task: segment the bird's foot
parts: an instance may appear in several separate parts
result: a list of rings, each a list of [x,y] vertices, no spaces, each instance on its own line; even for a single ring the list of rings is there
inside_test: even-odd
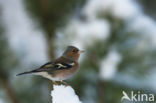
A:
[[[52,81],[53,85],[58,85],[58,83],[56,81]]]
[[[70,86],[67,82],[63,81],[61,81],[64,85],[65,83],[65,87]]]

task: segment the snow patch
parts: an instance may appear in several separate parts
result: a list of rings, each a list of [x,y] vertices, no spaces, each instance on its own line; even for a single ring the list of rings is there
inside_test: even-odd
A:
[[[51,92],[52,99],[52,103],[82,103],[79,99],[77,95],[75,93],[72,87],[68,86],[67,87],[63,85],[54,85],[54,87],[52,88],[54,88]]]
[[[136,16],[140,12],[140,8],[139,5],[136,5],[138,4],[133,1],[135,0],[121,0],[123,1],[119,0],[88,0],[87,4],[86,5],[83,10],[83,14],[85,14],[88,18],[93,19],[95,19],[97,14],[97,13],[101,13],[104,14],[108,12],[108,10],[112,12],[109,12],[114,16],[118,18],[124,19],[128,20],[126,19],[130,19]]]
[[[121,60],[121,57],[117,51],[111,50],[107,56],[107,57],[102,60],[100,68],[100,78],[105,80],[109,80],[113,78],[111,77],[114,77],[115,74],[117,69],[117,66]]]
[[[79,48],[83,48],[85,43],[85,46],[89,46],[93,44],[95,42],[93,41],[101,40],[105,40],[109,37],[110,31],[110,27],[109,23],[105,20],[101,19],[101,20],[99,19],[91,20],[84,22],[81,21],[76,19],[73,19],[67,26],[65,30],[65,33],[68,34],[74,34],[75,37],[72,36],[70,40],[73,40],[68,42],[70,42],[76,46],[81,47]],[[71,43],[66,43],[69,44]]]

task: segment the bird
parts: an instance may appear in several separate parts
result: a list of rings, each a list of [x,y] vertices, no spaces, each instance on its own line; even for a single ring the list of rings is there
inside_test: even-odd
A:
[[[65,80],[73,76],[79,69],[79,65],[78,61],[81,53],[82,54],[85,51],[83,50],[79,50],[77,47],[73,46],[67,46],[66,50],[63,53],[60,57],[52,61],[48,62],[45,64],[34,70],[32,70],[30,71],[17,74],[17,76],[18,76],[26,74],[32,74],[41,76],[45,78],[49,79],[55,83],[57,82],[55,81],[60,81],[67,85],[68,85],[67,83],[62,80]]]

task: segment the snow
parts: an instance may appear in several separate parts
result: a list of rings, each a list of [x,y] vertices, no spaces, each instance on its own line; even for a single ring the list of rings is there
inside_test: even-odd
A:
[[[121,57],[117,51],[113,50],[111,50],[106,57],[107,58],[104,58],[101,62],[100,69],[100,73],[99,71],[100,75],[99,73],[101,79],[108,80],[112,79],[114,76],[116,72],[117,68],[117,66],[121,60]]]
[[[110,13],[114,16],[118,18],[124,19],[128,20],[126,19],[130,19],[134,17],[140,12],[140,7],[137,5],[138,4],[133,1],[135,0],[121,0],[123,1],[119,0],[88,0],[88,1],[85,7],[84,6],[83,14],[84,14],[89,18],[94,19],[97,17],[95,16],[99,14],[98,13],[104,14],[108,12],[109,9],[110,11]]]
[[[142,14],[143,15],[140,15],[137,17],[136,18],[133,22],[130,23],[129,27],[129,31],[134,31],[132,32],[136,31],[140,33],[140,34],[145,36],[145,38],[149,38],[151,43],[153,47],[155,47],[156,41],[156,34],[155,36],[156,32],[156,22],[151,18]]]
[[[53,90],[51,92],[52,99],[52,103],[82,103],[79,99],[79,98],[75,93],[75,92],[72,87],[68,86],[67,87],[63,85],[54,85]]]
[[[142,37],[139,43],[138,45],[137,43],[137,49],[141,50],[149,49],[146,47],[152,48],[154,47],[155,49],[156,39],[156,22],[142,12],[141,7],[137,4],[135,0],[93,0],[88,0],[82,11],[83,15],[85,15],[88,21],[97,21],[100,19],[102,22],[101,18],[98,18],[98,15],[105,15],[105,13],[109,13],[110,14],[116,18],[126,21],[128,26],[127,32],[135,32],[141,35],[142,35]],[[102,61],[101,61],[99,77],[103,79],[108,80],[112,79],[116,74],[117,68],[117,66],[120,61],[121,57],[117,52],[112,51],[111,50],[106,58],[104,57]],[[92,39],[92,36],[94,37],[94,35],[90,35],[88,38],[94,42]],[[110,29],[107,31],[111,31],[111,27],[107,28]],[[104,17],[103,20],[107,21]],[[109,21],[107,25],[111,25],[109,23]],[[81,27],[77,27],[77,29],[82,27],[80,26]],[[109,34],[109,32],[107,36],[108,38]],[[78,40],[81,42],[82,38],[81,40]],[[151,45],[148,44],[151,43]],[[95,29],[97,28],[92,28]]]
[[[57,34],[67,34],[69,38],[69,40],[64,44],[72,44],[81,48],[87,47],[88,46],[92,46],[96,41],[101,40],[106,40],[110,35],[111,28],[108,20],[104,18],[100,18],[99,15],[104,15],[108,13],[108,12],[113,16],[116,18],[118,18],[124,20],[129,20],[133,19],[138,15],[139,15],[141,11],[139,6],[132,0],[123,0],[121,3],[121,0],[88,0],[86,4],[84,6],[81,12],[86,18],[86,20],[85,21],[81,21],[80,19],[73,17],[69,22],[65,28],[62,32],[62,33],[58,29],[58,33]],[[58,39],[60,39],[59,37]]]
[[[74,19],[68,24],[68,25],[65,30],[66,34],[74,34],[75,36],[76,37],[72,37],[69,42],[73,42],[71,43],[81,48],[83,48],[85,43],[86,46],[92,45],[95,42],[93,41],[99,40],[103,40],[107,39],[107,38],[109,35],[110,31],[110,27],[109,23],[105,20],[100,19],[90,20],[86,22],[81,22],[80,20]],[[68,43],[66,44],[71,44],[69,43]]]
[[[122,0],[122,3],[121,0],[113,0],[114,1],[113,4],[112,8],[113,7],[112,13],[115,17],[125,20],[131,19],[135,17],[140,13],[140,9],[139,5],[136,4],[134,0]]]
[[[13,49],[17,54],[18,55],[23,57],[21,58],[26,58],[21,60],[24,64],[29,65],[35,61],[37,63],[41,63],[46,61],[47,60],[46,53],[46,46],[42,31],[34,27],[36,26],[30,18],[24,8],[23,0],[2,0],[0,2],[2,9],[2,18],[4,26],[6,29],[5,33],[7,34],[9,41],[10,44]],[[13,5],[10,5],[11,4]]]

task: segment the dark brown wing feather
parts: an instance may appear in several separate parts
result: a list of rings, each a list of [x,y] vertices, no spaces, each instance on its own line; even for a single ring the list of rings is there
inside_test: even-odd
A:
[[[46,71],[44,72],[48,71],[59,70],[65,69],[69,69],[73,67],[74,66],[70,64],[75,62],[67,61],[68,60],[64,61],[62,58],[58,58],[60,59],[59,62],[57,58],[56,62],[49,62],[41,66],[40,68],[30,71],[17,74],[17,76],[25,74],[29,74],[39,72],[41,72]]]

